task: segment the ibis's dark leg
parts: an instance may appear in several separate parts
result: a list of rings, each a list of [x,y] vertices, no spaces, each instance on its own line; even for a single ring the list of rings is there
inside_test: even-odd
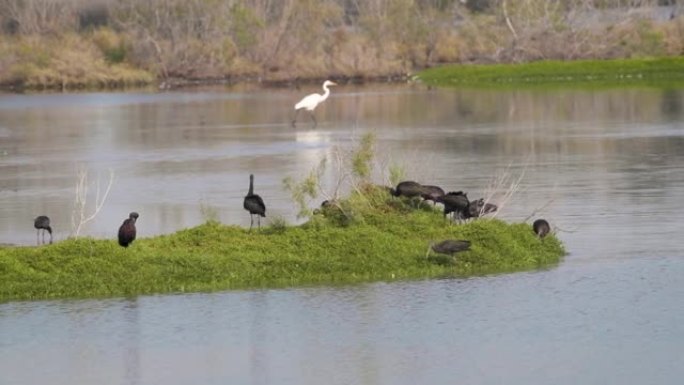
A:
[[[37,229],[37,245],[40,245],[40,229]]]
[[[258,220],[258,227],[260,230],[260,220],[261,216],[259,215],[257,216]]]
[[[253,226],[253,214],[250,213],[250,232]]]

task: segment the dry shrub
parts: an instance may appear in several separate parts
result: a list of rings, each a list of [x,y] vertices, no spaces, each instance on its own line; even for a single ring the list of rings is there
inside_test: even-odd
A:
[[[684,54],[684,17],[682,15],[661,27],[663,35],[663,42],[665,49],[667,55],[680,55]]]
[[[11,83],[33,88],[66,88],[116,86],[121,86],[150,83],[155,80],[151,74],[141,70],[135,69],[124,63],[118,64],[108,64],[102,52],[94,43],[75,33],[71,33],[49,39],[32,36],[14,39],[9,48],[10,56],[17,58],[8,65],[7,75],[0,77],[0,82],[6,84]]]
[[[126,43],[122,35],[115,32],[108,28],[101,28],[94,31],[92,35],[92,41],[100,50],[108,62],[113,63],[121,63],[126,59],[127,49]]]
[[[441,32],[436,42],[433,59],[433,62],[442,63],[456,62],[461,61],[463,48],[462,47],[462,41],[457,34],[453,33],[450,31],[441,31]]]

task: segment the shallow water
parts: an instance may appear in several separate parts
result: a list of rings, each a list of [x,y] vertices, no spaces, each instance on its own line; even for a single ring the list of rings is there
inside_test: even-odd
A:
[[[684,255],[676,237],[684,231],[680,206],[684,193],[684,91],[649,88],[594,90],[429,90],[421,86],[371,85],[363,87],[340,86],[317,112],[319,124],[314,130],[305,119],[294,129],[289,124],[292,103],[313,90],[208,89],[163,93],[131,93],[0,95],[0,243],[35,244],[33,217],[44,214],[51,216],[58,240],[69,235],[77,167],[88,167],[92,181],[112,168],[116,179],[100,214],[83,229],[86,235],[112,238],[129,211],[139,211],[139,234],[144,237],[199,224],[209,215],[217,215],[222,222],[249,227],[249,215],[241,208],[250,173],[256,174],[256,191],[266,200],[268,219],[280,216],[295,223],[295,210],[281,183],[283,176],[303,176],[325,155],[332,161],[337,148],[349,148],[365,131],[376,133],[381,163],[403,165],[408,178],[466,192],[474,199],[497,187],[492,200],[500,204],[511,183],[521,180],[512,197],[498,215],[508,221],[544,217],[554,225],[570,253],[557,268],[535,272],[475,278],[276,290],[262,290],[81,301],[14,302],[0,305],[0,384],[125,384],[321,383],[399,384],[404,383],[569,383],[675,384],[684,372],[684,310],[678,305],[684,293]],[[387,176],[377,172],[376,181],[383,182]],[[327,176],[325,184],[331,186],[336,178]]]

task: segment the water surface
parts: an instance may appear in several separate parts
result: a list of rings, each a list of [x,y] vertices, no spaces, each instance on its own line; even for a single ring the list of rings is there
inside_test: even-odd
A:
[[[223,223],[249,226],[249,215],[241,208],[251,172],[256,175],[256,191],[266,200],[269,216],[296,222],[295,209],[281,183],[283,176],[304,176],[324,156],[332,159],[339,149],[348,149],[364,132],[376,133],[380,165],[400,164],[410,179],[468,192],[471,199],[493,192],[493,200],[500,204],[512,181],[521,180],[512,198],[504,204],[499,216],[507,220],[549,219],[570,252],[560,266],[542,271],[465,279],[377,283],[351,286],[239,291],[208,294],[150,296],[126,299],[14,302],[0,305],[0,384],[139,384],[234,383],[351,384],[475,383],[479,384],[678,383],[684,371],[684,310],[678,305],[684,293],[684,256],[677,237],[684,232],[680,204],[684,196],[684,90],[641,88],[606,90],[431,90],[415,85],[373,85],[362,87],[340,86],[317,112],[319,124],[314,130],[305,119],[295,128],[289,125],[294,101],[313,90],[206,89],[161,93],[144,92],[79,94],[0,95],[0,243],[35,244],[32,219],[44,213],[52,218],[58,240],[68,236],[78,167],[89,169],[91,181],[112,169],[116,178],[100,214],[84,228],[83,234],[110,239],[130,210],[140,212],[139,235],[151,236],[202,223],[207,215],[217,215]],[[376,172],[375,181],[385,182],[387,173]],[[330,187],[336,178],[329,174],[323,183]]]

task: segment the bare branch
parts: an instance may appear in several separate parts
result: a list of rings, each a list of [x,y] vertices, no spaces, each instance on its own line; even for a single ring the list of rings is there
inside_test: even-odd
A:
[[[106,200],[113,184],[114,178],[114,172],[111,168],[109,171],[109,180],[106,188],[102,194],[100,179],[99,175],[95,183],[95,189],[96,189],[94,206],[90,214],[87,213],[88,191],[90,186],[88,182],[88,170],[82,166],[78,172],[78,176],[75,189],[75,196],[74,207],[72,213],[72,236],[78,237],[84,225],[92,220],[98,215]]]

